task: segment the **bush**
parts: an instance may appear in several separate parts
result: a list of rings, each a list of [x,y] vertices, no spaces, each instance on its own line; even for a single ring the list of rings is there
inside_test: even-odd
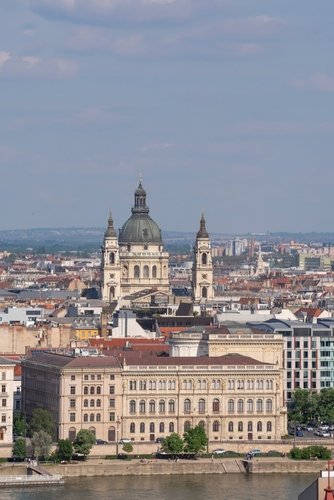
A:
[[[292,459],[297,460],[308,460],[316,458],[322,460],[329,460],[331,457],[331,451],[327,448],[323,446],[310,446],[302,449],[297,447],[291,450],[289,455]]]

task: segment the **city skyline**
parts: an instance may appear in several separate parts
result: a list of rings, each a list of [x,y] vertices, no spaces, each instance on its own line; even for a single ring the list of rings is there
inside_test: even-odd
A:
[[[0,126],[0,167],[3,189],[0,207],[4,214],[0,230],[45,227],[104,227],[111,209],[116,227],[121,227],[130,214],[134,192],[141,174],[152,216],[163,230],[196,231],[203,209],[209,233],[240,234],[271,231],[304,232],[332,232],[331,220],[328,208],[334,174],[331,163],[332,155],[334,71],[331,56],[333,42],[331,21],[334,10],[333,2],[323,1],[321,7],[298,0],[294,2],[215,0],[208,2],[201,0],[107,0],[102,3],[96,0],[2,0],[0,8],[3,24],[0,46],[0,80],[2,88]]]

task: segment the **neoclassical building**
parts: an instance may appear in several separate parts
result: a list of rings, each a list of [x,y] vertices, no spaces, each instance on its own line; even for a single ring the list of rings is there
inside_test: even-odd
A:
[[[169,254],[165,251],[160,229],[158,225],[149,215],[149,208],[146,202],[146,193],[140,181],[134,195],[134,205],[131,210],[131,215],[117,234],[114,227],[112,215],[110,214],[102,248],[102,282],[101,291],[102,299],[109,302],[116,301],[130,296],[134,297],[143,296],[145,300],[150,300],[154,294],[154,303],[167,302],[171,292],[168,274]],[[194,247],[194,260],[192,274],[192,282],[193,298],[196,302],[213,299],[213,273],[210,238],[206,228],[204,216],[202,216]]]

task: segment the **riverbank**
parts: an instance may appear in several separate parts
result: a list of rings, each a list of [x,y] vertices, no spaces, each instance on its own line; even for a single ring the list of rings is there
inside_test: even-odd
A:
[[[74,464],[46,464],[42,466],[51,474],[59,474],[66,478],[75,477],[143,476],[166,475],[226,474],[235,473],[240,474],[266,474],[275,473],[279,474],[304,473],[313,473],[318,474],[320,470],[324,470],[327,465],[327,461],[297,461],[284,458],[262,458],[254,459],[250,462],[240,459],[228,458],[230,459],[215,459],[181,460],[177,462],[152,459],[148,460],[139,460],[135,459],[127,461],[119,460],[99,460],[93,459]],[[26,474],[26,465],[17,464],[0,464],[0,475]]]

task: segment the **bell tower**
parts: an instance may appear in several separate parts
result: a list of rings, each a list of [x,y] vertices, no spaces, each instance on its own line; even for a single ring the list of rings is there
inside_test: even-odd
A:
[[[104,236],[104,240],[102,248],[102,284],[101,291],[102,299],[110,303],[120,299],[121,293],[121,268],[119,254],[118,238],[113,225],[113,220],[110,212],[107,229]]]
[[[206,223],[203,213],[200,222],[200,228],[197,234],[194,249],[194,258],[192,272],[192,289],[193,299],[198,302],[213,299],[213,271],[212,260],[211,245],[208,233],[206,229]]]

